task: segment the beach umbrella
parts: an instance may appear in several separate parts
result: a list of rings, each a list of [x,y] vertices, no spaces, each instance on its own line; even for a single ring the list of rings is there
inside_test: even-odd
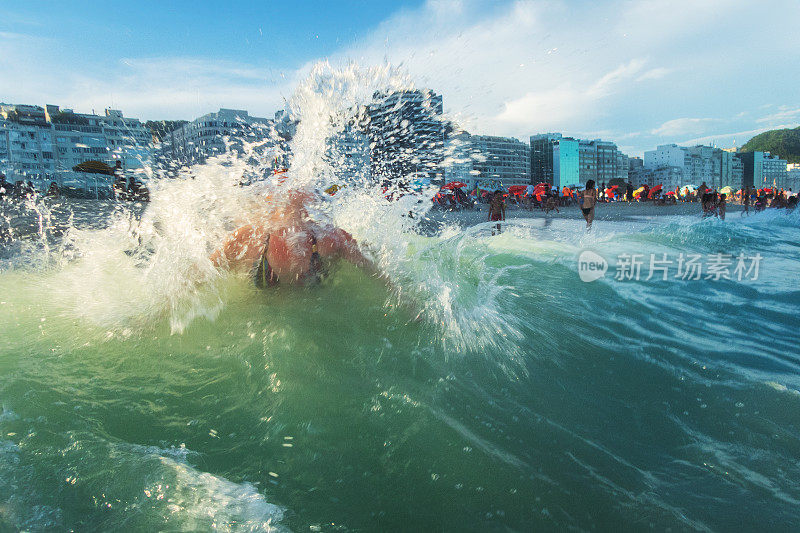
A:
[[[546,195],[550,188],[550,183],[539,183],[534,187],[533,195],[537,197],[537,201],[541,201],[541,196]]]
[[[633,193],[634,198],[639,198],[645,190],[645,186],[642,186],[635,190]]]
[[[666,194],[666,196],[675,196],[676,194],[676,192],[674,191],[668,191]]]
[[[89,161],[85,161],[73,167],[73,171],[96,174],[114,175],[114,169],[110,167],[106,164],[100,161],[90,160]]]
[[[658,193],[662,191],[663,187],[660,183],[652,188],[650,190],[648,194],[648,198],[651,199]]]
[[[415,191],[418,191],[426,187],[430,186],[430,177],[415,177],[409,184],[410,188]]]
[[[733,191],[731,186],[726,186],[719,190],[720,195],[721,194],[723,194],[730,195],[732,192]]]
[[[467,187],[467,184],[460,181],[454,181],[446,184],[442,186],[442,190],[447,190],[464,187]]]
[[[525,185],[513,185],[509,187],[508,188],[508,192],[515,195],[521,195],[525,193],[526,187]]]

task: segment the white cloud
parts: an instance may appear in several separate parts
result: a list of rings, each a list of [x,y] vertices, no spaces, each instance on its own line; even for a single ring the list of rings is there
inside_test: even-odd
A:
[[[636,81],[638,82],[650,80],[657,80],[663,78],[668,75],[671,71],[671,69],[660,67],[658,68],[650,69],[637,78]]]
[[[651,133],[639,135],[639,151],[661,142],[675,142],[670,136],[701,135],[735,117],[743,102],[751,102],[749,83],[756,67],[762,72],[757,82],[762,94],[776,94],[768,88],[787,85],[792,61],[782,61],[778,71],[764,64],[765,53],[785,57],[785,50],[799,46],[798,32],[787,31],[800,23],[800,12],[792,7],[794,0],[780,0],[773,8],[784,14],[774,31],[767,32],[749,21],[763,15],[762,7],[745,0],[709,0],[700,4],[692,0],[584,3],[578,6],[568,0],[518,1],[498,7],[465,0],[460,2],[431,1],[415,11],[404,11],[385,21],[367,36],[335,55],[340,59],[354,59],[368,63],[385,60],[403,64],[418,81],[444,95],[446,109],[473,117],[467,127],[479,132],[525,137],[541,131],[612,131],[611,141],[632,131]],[[702,119],[672,119],[676,116],[711,117]]]
[[[794,108],[787,106],[781,106],[777,112],[768,115],[757,119],[756,122],[762,124],[772,124],[789,120],[796,120],[800,119],[800,108]]]
[[[715,119],[707,118],[679,118],[665,122],[655,129],[651,130],[651,134],[661,136],[681,136],[702,133],[706,131],[709,125],[719,121]]]
[[[782,15],[770,19],[770,30],[751,22],[763,16],[763,6],[748,0],[659,0],[590,2],[576,3],[570,0],[522,0],[503,4],[464,0],[431,0],[419,8],[401,10],[332,55],[333,63],[353,60],[367,67],[387,62],[403,65],[420,86],[427,86],[444,95],[445,107],[473,132],[525,137],[541,131],[600,132],[610,140],[626,139],[640,151],[682,137],[706,138],[712,128],[743,132],[800,119],[793,87],[800,85],[798,56],[785,53],[800,47],[800,13],[793,0],[775,0],[770,9]],[[0,95],[15,102],[51,102],[86,110],[113,104],[132,116],[148,118],[192,118],[220,107],[241,107],[255,114],[268,114],[281,106],[309,65],[298,65],[294,71],[280,72],[249,61],[224,61],[193,57],[176,57],[166,50],[165,57],[121,59],[115,68],[99,70],[89,61],[76,65],[64,63],[59,55],[64,44],[17,34],[0,33]],[[753,93],[763,98],[753,105]]]
[[[800,126],[800,123],[789,123],[787,124],[778,124],[774,126],[734,132],[723,132],[690,139],[679,142],[676,144],[691,146],[701,144],[713,144],[719,146],[741,146],[753,137],[759,134],[772,129],[794,128]]]
[[[18,34],[0,33],[0,70],[13,75],[0,77],[0,94],[12,103],[55,103],[84,112],[92,110],[99,112],[106,107],[120,108],[126,115],[142,118],[193,118],[221,107],[245,108],[253,114],[272,114],[291,93],[296,82],[296,71],[286,77],[277,71],[244,63],[189,57],[124,58],[119,60],[115,68],[109,70],[94,68],[77,69],[63,63],[58,54],[58,43],[48,39]]]

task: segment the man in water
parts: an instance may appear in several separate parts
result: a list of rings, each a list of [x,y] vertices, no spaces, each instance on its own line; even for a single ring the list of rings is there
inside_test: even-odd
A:
[[[503,198],[503,192],[500,190],[496,190],[492,195],[490,200],[488,220],[497,224],[492,229],[492,235],[501,233],[501,226],[500,221],[505,221],[505,204]]]
[[[263,287],[284,283],[301,285],[306,283],[319,281],[324,273],[324,261],[340,258],[373,272],[378,272],[372,263],[362,255],[355,240],[345,231],[331,225],[318,223],[310,218],[306,206],[316,198],[313,194],[301,191],[292,191],[288,193],[288,200],[263,223],[246,225],[237,229],[221,248],[212,254],[210,259],[217,266],[226,266],[233,269],[246,269],[254,271],[256,286]]]

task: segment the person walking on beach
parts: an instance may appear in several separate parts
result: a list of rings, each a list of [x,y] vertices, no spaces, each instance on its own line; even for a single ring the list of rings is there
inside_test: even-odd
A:
[[[744,216],[745,214],[749,215],[749,209],[751,202],[751,195],[749,185],[745,190],[743,194],[743,201],[744,209],[740,216]]]
[[[533,184],[528,184],[525,190],[524,200],[526,209],[529,211],[533,211],[533,205],[532,205],[535,188],[534,188]]]
[[[545,215],[548,215],[551,210],[555,209],[557,213],[561,212],[559,211],[556,198],[556,193],[551,193],[553,194],[548,194],[546,199],[545,206]]]
[[[503,198],[503,193],[499,190],[495,190],[491,197],[489,205],[489,212],[488,219],[492,222],[496,222],[496,224],[492,229],[492,235],[501,233],[501,221],[505,221],[505,204]]]
[[[581,211],[587,223],[586,228],[591,229],[595,213],[595,208],[597,201],[597,191],[595,188],[595,180],[587,180],[586,187],[582,195],[582,202]]]

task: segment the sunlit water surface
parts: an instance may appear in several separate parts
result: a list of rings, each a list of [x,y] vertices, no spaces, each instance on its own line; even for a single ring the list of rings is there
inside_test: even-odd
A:
[[[17,530],[407,530],[733,530],[793,530],[800,521],[800,289],[798,214],[771,212],[721,221],[679,216],[600,223],[588,234],[575,220],[516,220],[494,238],[485,225],[418,232],[409,210],[423,217],[425,206],[367,200],[379,196],[367,189],[346,193],[323,214],[353,233],[390,282],[341,263],[319,287],[258,291],[247,277],[213,268],[206,257],[233,227],[251,190],[235,187],[241,168],[211,164],[153,188],[153,204],[143,207],[72,201],[0,208],[14,238],[0,249],[0,529]],[[614,280],[619,253],[714,254],[763,255],[758,280]],[[578,276],[577,255],[588,248],[611,262],[605,278],[586,284]],[[321,172],[319,147],[306,138],[294,174],[302,185]]]

